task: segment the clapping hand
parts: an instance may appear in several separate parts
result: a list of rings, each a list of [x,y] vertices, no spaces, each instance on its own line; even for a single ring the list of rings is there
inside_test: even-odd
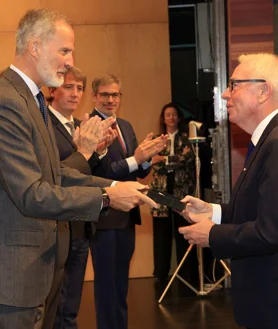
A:
[[[141,144],[139,144],[135,151],[134,156],[137,163],[139,165],[143,163],[151,158],[155,155],[162,151],[166,146],[166,141],[168,140],[168,136],[166,135],[162,135],[154,139],[153,138],[153,133],[149,133]]]
[[[83,120],[80,125],[80,127],[77,127],[73,136],[73,141],[76,145],[78,152],[82,153],[84,157],[88,160],[91,156],[96,150],[102,132],[101,123],[101,119],[97,116],[90,118],[87,112],[84,116]]]

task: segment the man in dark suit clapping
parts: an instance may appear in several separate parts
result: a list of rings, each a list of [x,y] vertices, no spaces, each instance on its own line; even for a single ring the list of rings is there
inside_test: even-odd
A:
[[[64,82],[62,86],[58,88],[49,88],[50,97],[48,97],[49,105],[49,115],[52,123],[61,160],[63,164],[76,169],[85,174],[91,174],[91,171],[101,158],[106,155],[106,147],[116,136],[112,129],[106,129],[115,121],[111,118],[102,122],[95,120],[91,122],[86,122],[87,127],[80,125],[81,121],[73,117],[74,113],[79,105],[86,87],[86,78],[82,71],[75,67],[68,69],[64,76]],[[64,272],[60,271],[60,280],[51,288],[55,296],[47,304],[47,311],[45,316],[43,328],[69,328],[77,327],[76,318],[78,314],[80,303],[89,247],[89,239],[96,229],[94,223],[86,222],[69,222],[70,232],[70,248]],[[95,133],[98,129],[106,130],[105,142],[98,144],[99,138]],[[78,137],[74,136],[76,127],[80,127]],[[61,292],[60,287],[63,280],[63,287]],[[86,138],[86,142],[80,140]],[[90,129],[90,133],[86,132]]]
[[[121,211],[110,210],[107,216],[101,216],[98,224],[96,233],[90,244],[93,261],[95,278],[94,282],[97,323],[97,329],[127,329],[127,305],[126,300],[128,288],[128,281],[130,261],[134,252],[135,244],[135,224],[141,224],[139,206],[132,211],[125,213]],[[118,135],[114,142],[109,146],[107,155],[94,169],[94,175],[109,178],[115,180],[130,180],[135,181],[137,177],[142,178],[148,175],[151,168],[151,158],[162,150],[165,146],[166,137],[162,136],[152,140],[152,134],[148,134],[147,138],[140,144],[138,145],[134,130],[129,122],[123,119],[117,117],[114,127]],[[92,87],[92,95],[95,107],[91,115],[100,117],[103,120],[108,117],[115,117],[120,104],[122,95],[121,88],[121,82],[115,75],[107,74],[93,80]]]

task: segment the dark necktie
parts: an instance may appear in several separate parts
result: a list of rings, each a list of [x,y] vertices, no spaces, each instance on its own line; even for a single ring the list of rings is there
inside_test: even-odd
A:
[[[255,146],[251,140],[248,145],[248,148],[245,160],[245,164],[246,164],[249,158],[255,147]]]
[[[122,138],[118,127],[116,123],[115,123],[110,127],[113,129],[117,131],[117,138],[122,148],[125,155],[127,155],[127,151],[126,147]]]
[[[66,125],[70,128],[70,132],[71,136],[73,136],[75,131],[74,123],[71,121],[67,122]]]
[[[36,97],[38,101],[40,110],[44,120],[46,126],[48,129],[48,112],[45,102],[43,93],[40,91],[36,96]]]

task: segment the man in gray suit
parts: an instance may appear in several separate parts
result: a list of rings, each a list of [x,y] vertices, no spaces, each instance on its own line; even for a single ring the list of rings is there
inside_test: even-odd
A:
[[[0,224],[0,329],[18,328],[22,329],[41,328],[45,300],[53,280],[54,266],[56,259],[56,250],[63,247],[67,250],[58,252],[63,257],[67,257],[68,245],[60,244],[57,240],[57,224],[63,221],[97,221],[101,208],[108,206],[126,211],[139,204],[146,202],[155,207],[154,202],[138,191],[147,188],[136,182],[118,183],[111,187],[112,181],[80,174],[77,170],[66,167],[60,167],[59,156],[53,131],[40,89],[43,85],[59,87],[63,82],[63,75],[73,64],[72,52],[74,48],[74,34],[69,20],[60,14],[44,9],[28,10],[19,23],[16,41],[16,54],[13,64],[3,74],[0,79],[0,203],[1,207]]]

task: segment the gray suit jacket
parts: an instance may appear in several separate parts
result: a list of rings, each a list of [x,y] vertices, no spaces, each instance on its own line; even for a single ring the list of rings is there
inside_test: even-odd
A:
[[[29,88],[18,74],[11,69],[7,69],[0,78],[0,208],[0,304],[23,307],[33,307],[44,303],[49,291],[53,277],[56,243],[57,221],[77,221],[81,220],[92,221],[98,220],[102,200],[100,188],[91,188],[109,186],[112,181],[80,174],[77,170],[66,167],[60,168],[59,156],[51,123],[48,130],[45,125],[39,109]]]

